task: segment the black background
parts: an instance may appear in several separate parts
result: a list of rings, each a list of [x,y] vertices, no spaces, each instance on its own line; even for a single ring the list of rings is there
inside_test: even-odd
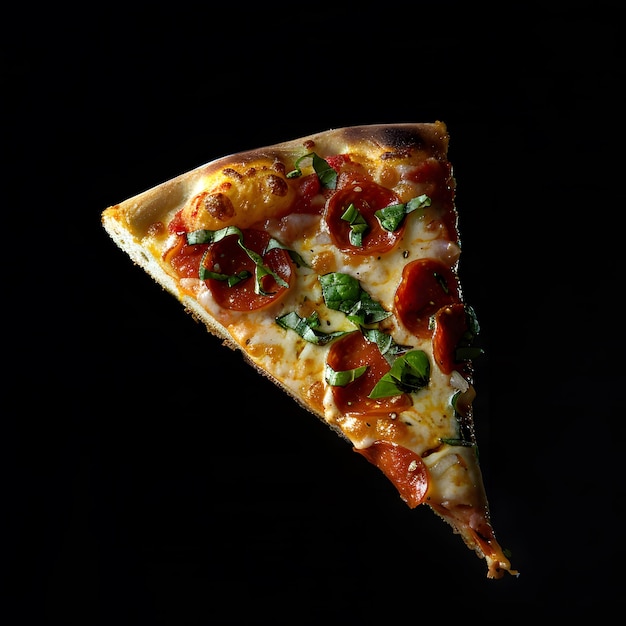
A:
[[[476,619],[484,623],[524,624],[539,617],[601,617],[619,606],[622,587],[624,489],[619,464],[624,439],[621,217],[624,208],[620,142],[623,108],[622,30],[615,1],[586,3],[544,2],[481,6],[474,3],[316,4],[273,3],[260,9],[241,4],[97,5],[93,8],[21,7],[5,19],[2,45],[4,210],[5,358],[2,446],[2,597],[8,624],[364,624]],[[297,407],[208,334],[114,245],[100,226],[101,210],[215,157],[344,125],[440,120],[449,125],[463,248],[460,271],[466,298],[478,312],[486,354],[477,364],[475,409],[482,464],[496,533],[522,575],[487,581],[485,565],[426,506],[410,511],[380,474],[321,423]]]

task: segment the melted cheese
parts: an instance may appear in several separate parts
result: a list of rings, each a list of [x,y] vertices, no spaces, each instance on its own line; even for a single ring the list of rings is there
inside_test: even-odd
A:
[[[328,308],[323,301],[319,276],[331,272],[346,273],[359,280],[363,288],[388,311],[393,311],[394,297],[405,265],[414,259],[428,257],[439,258],[451,266],[456,265],[461,251],[458,244],[445,238],[435,219],[436,207],[407,217],[403,237],[393,249],[381,256],[362,256],[343,253],[332,245],[327,228],[320,214],[292,214],[278,220],[273,216],[293,200],[292,185],[286,193],[274,194],[267,177],[276,176],[288,182],[275,163],[265,160],[239,167],[229,167],[196,187],[194,195],[182,211],[191,228],[216,229],[235,222],[241,228],[260,224],[279,240],[289,239],[289,248],[300,254],[309,267],[298,267],[296,282],[280,302],[264,310],[241,312],[224,309],[217,304],[203,281],[196,279],[182,279],[181,286],[187,294],[191,294],[208,313],[228,330],[232,338],[255,364],[306,404],[314,397],[327,423],[338,427],[356,448],[366,448],[380,435],[423,454],[430,450],[451,448],[440,444],[442,438],[455,439],[459,434],[451,399],[458,390],[435,365],[431,365],[430,381],[427,388],[412,395],[413,405],[401,413],[366,420],[342,415],[334,403],[332,389],[323,378],[329,346],[311,345],[292,331],[281,329],[274,318],[293,310],[304,318],[316,310],[327,332],[356,329],[343,313]],[[384,330],[392,335],[396,343],[425,351],[434,364],[430,341],[419,341],[393,317],[384,322]],[[207,194],[222,193],[232,204],[234,212],[229,218],[219,219],[197,204]],[[367,170],[377,180],[393,183],[399,195],[406,195],[408,187],[402,172],[388,165],[377,173],[372,161],[365,159]],[[151,238],[153,250],[161,255],[172,245],[172,238]],[[410,196],[423,190],[411,182]]]
[[[205,178],[199,190],[183,210],[184,220],[190,230],[202,229],[215,230],[231,225],[246,228],[260,221],[284,212],[292,205],[295,193],[293,185],[290,185],[285,175],[284,168],[269,159],[263,159],[240,165],[230,165],[210,177]]]

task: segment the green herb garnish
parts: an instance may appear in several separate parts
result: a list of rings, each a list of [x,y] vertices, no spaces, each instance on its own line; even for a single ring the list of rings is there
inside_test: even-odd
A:
[[[206,255],[205,252],[199,270],[199,278],[202,280],[210,279],[227,282],[228,286],[232,287],[251,276],[251,272],[244,270],[236,274],[230,275],[211,271],[204,267],[203,261]]]
[[[288,253],[290,257],[297,267],[309,267],[302,257],[295,251],[286,247],[281,242],[274,238],[271,238],[266,247],[264,253],[265,254],[273,249],[280,249],[284,250]]]
[[[302,176],[301,165],[302,161],[308,158],[312,158],[312,166],[317,175],[322,186],[329,189],[336,189],[337,172],[330,166],[326,160],[319,156],[315,152],[311,152],[297,159],[294,165],[295,169],[286,174],[287,178],[296,178]]]
[[[350,370],[338,371],[333,370],[327,363],[325,369],[325,379],[328,384],[332,386],[337,386],[344,387],[364,374],[367,369],[367,366],[362,366]]]
[[[475,311],[470,305],[465,305],[464,309],[468,328],[459,340],[455,349],[455,361],[459,362],[471,360],[476,358],[484,353],[483,348],[473,345],[480,331],[479,325]]]
[[[383,309],[381,304],[373,300],[369,294],[361,288],[359,281],[353,277],[343,273],[336,272],[323,275],[319,277],[322,288],[322,293],[326,304],[329,308],[343,312],[353,324],[360,326],[378,322],[389,317],[391,313]]]
[[[363,243],[363,236],[369,227],[365,219],[352,202],[350,203],[343,215],[341,217],[342,220],[349,222],[350,226],[349,240],[352,245],[356,247],[362,247]]]
[[[425,193],[410,200],[406,203],[401,203],[388,206],[375,212],[375,215],[379,221],[383,229],[392,232],[399,228],[406,215],[418,209],[422,209],[431,205],[431,199]]]
[[[318,330],[320,325],[320,321],[318,313],[314,312],[309,316],[305,318],[298,315],[294,310],[275,319],[276,323],[283,328],[289,330],[293,330],[304,339],[313,344],[320,345],[324,345],[344,335],[354,331],[338,331],[327,333]]]
[[[383,376],[374,387],[368,396],[373,399],[416,392],[428,385],[430,372],[430,364],[427,355],[422,350],[413,350],[396,358],[391,367],[390,371]]]
[[[362,329],[363,334],[368,341],[376,343],[382,356],[384,356],[391,366],[398,356],[407,352],[411,349],[411,346],[398,345],[389,334],[377,329]]]

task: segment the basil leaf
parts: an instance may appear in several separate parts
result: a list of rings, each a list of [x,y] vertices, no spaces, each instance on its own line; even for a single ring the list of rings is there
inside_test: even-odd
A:
[[[210,271],[201,265],[199,272],[199,278],[202,280],[210,279],[227,282],[228,286],[231,287],[250,277],[252,275],[246,269],[237,274],[231,275],[223,274]]]
[[[430,364],[427,355],[421,350],[413,350],[403,355],[396,358],[389,372],[384,375],[374,387],[369,395],[370,398],[378,398],[417,392],[428,385],[430,373]]]
[[[410,346],[405,346],[396,343],[390,335],[377,329],[364,329],[363,334],[368,341],[376,343],[379,350],[391,366],[399,354],[405,353],[412,348]]]
[[[283,244],[275,238],[271,238],[266,247],[264,253],[266,253],[273,249],[281,249],[286,251],[297,267],[309,267],[302,257],[295,251],[288,248]]]
[[[329,189],[336,189],[337,172],[329,165],[327,161],[314,152],[311,152],[299,157],[294,164],[295,169],[286,174],[287,178],[296,178],[302,175],[300,165],[303,160],[308,158],[312,158],[312,166],[317,175],[322,186]]]
[[[398,382],[386,375],[379,380],[370,393],[368,397],[372,399],[375,399],[401,395],[403,392],[398,385]]]
[[[383,229],[392,232],[398,228],[405,216],[405,212],[406,204],[395,204],[383,208],[375,212],[375,216],[379,221]]]
[[[465,305],[464,309],[466,317],[467,329],[460,339],[455,348],[455,361],[459,362],[472,360],[484,354],[484,350],[474,344],[479,333],[480,329],[475,311],[470,305]]]
[[[431,205],[431,198],[425,194],[415,197],[408,201],[405,212],[408,214],[418,209],[427,207]]]
[[[348,331],[337,331],[330,333],[324,333],[316,329],[320,326],[319,316],[317,312],[313,312],[309,317],[303,318],[293,311],[276,318],[275,320],[278,325],[287,330],[293,330],[304,339],[310,343],[318,345],[325,345],[334,340],[348,333]]]
[[[336,272],[319,276],[322,289],[322,293],[326,304],[329,308],[343,312],[356,325],[372,324],[387,318],[392,314],[384,309],[381,304],[373,300],[369,294],[361,288],[359,281],[350,275]]]
[[[328,384],[332,386],[339,386],[344,387],[364,374],[367,369],[367,366],[361,366],[355,369],[340,371],[335,371],[326,363],[325,370],[325,379]]]
[[[350,203],[343,215],[342,214],[341,219],[350,223],[350,228],[349,239],[351,244],[356,247],[362,247],[363,234],[367,231],[369,227],[365,219],[352,202]]]
[[[319,279],[322,289],[323,297],[328,307],[334,310],[339,310],[344,312],[351,309],[360,298],[361,288],[359,281],[350,275],[337,272],[321,275]]]
[[[383,229],[392,232],[398,229],[405,217],[405,216],[418,209],[421,209],[431,205],[431,199],[425,193],[410,200],[406,203],[395,204],[383,208],[375,212],[375,215],[379,221]]]
[[[266,266],[259,262],[255,261],[256,264],[255,269],[255,293],[262,295],[271,295],[276,292],[269,292],[262,288],[263,279],[267,276],[273,277],[277,284],[282,287],[286,288],[290,285]],[[262,257],[258,257],[260,261]]]
[[[210,279],[227,282],[228,286],[231,287],[248,278],[252,275],[247,270],[243,270],[237,274],[230,275],[212,271],[205,267],[204,263],[209,251],[207,248],[202,257],[199,266],[199,276],[200,280],[205,280]]]
[[[337,172],[330,166],[326,160],[320,157],[316,153],[312,153],[313,160],[312,161],[313,166],[323,187],[330,189],[336,189]]]
[[[243,234],[241,230],[234,226],[230,226],[214,231],[213,230],[199,229],[195,231],[188,232],[186,236],[188,245],[204,244],[208,243],[209,244],[215,243],[228,236],[233,235],[238,235],[240,242],[243,238]]]

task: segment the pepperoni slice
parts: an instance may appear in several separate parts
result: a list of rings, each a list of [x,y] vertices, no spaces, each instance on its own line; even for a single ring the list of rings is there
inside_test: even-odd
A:
[[[400,202],[399,198],[390,190],[376,183],[363,181],[356,184],[347,186],[336,191],[329,200],[326,207],[325,218],[333,243],[342,251],[356,255],[369,255],[385,252],[394,247],[400,238],[404,229],[403,226],[391,233],[382,228],[374,213],[380,209]],[[368,229],[364,234],[361,246],[354,246],[350,241],[351,224],[341,218],[352,203],[367,223]]]
[[[435,327],[433,335],[433,353],[434,359],[442,371],[447,374],[451,373],[454,369],[458,369],[458,365],[455,359],[455,351],[458,344],[463,335],[468,329],[464,305],[460,303],[455,303],[443,307],[435,314]]]
[[[237,235],[230,235],[209,246],[208,252],[203,264],[208,270],[225,275],[237,275],[246,270],[251,276],[230,287],[227,281],[210,278],[205,281],[215,300],[222,307],[238,311],[248,311],[261,309],[275,303],[286,294],[287,288],[278,284],[270,274],[262,278],[262,286],[266,294],[255,294],[255,263],[239,244]],[[275,248],[264,254],[263,253],[271,237],[267,232],[252,229],[243,229],[243,245],[262,256],[263,264],[287,283],[291,283],[295,274],[289,254],[285,250]]]
[[[429,471],[418,454],[404,447],[394,443],[378,440],[369,447],[364,449],[354,449],[382,471],[398,490],[402,499],[407,503],[410,508],[415,508],[424,501],[429,487]]]
[[[197,278],[199,274],[199,268],[202,257],[207,248],[206,244],[187,245],[184,233],[177,236],[176,242],[164,255],[165,260],[169,260],[172,266],[175,270],[180,278]]]
[[[401,281],[396,291],[394,301],[396,313],[400,320],[407,329],[419,338],[428,338],[433,331],[429,328],[430,317],[442,307],[460,301],[460,293],[458,279],[449,267],[439,260],[433,259],[419,259],[408,264],[404,267]]]
[[[334,386],[332,391],[335,402],[339,410],[346,414],[355,415],[387,414],[404,410],[413,404],[407,394],[371,400],[368,396],[380,378],[390,370],[390,366],[374,342],[370,342],[359,332],[355,331],[336,341],[331,346],[327,359],[328,364],[334,371],[344,371],[354,369],[365,365],[367,368],[364,374],[344,387]]]

